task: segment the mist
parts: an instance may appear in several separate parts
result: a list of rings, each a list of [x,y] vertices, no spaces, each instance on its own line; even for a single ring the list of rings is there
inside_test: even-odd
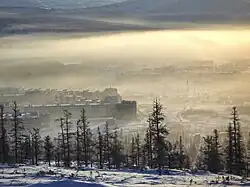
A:
[[[179,89],[186,90],[186,81],[189,80],[196,92],[201,92],[205,90],[209,90],[210,94],[222,94],[226,91],[235,89],[228,83],[232,83],[244,93],[250,93],[246,86],[249,75],[250,43],[250,29],[210,29],[204,30],[170,30],[139,32],[83,34],[38,35],[21,36],[19,35],[0,38],[0,42],[1,84],[29,87],[47,87],[79,89],[86,88],[97,89],[109,86],[118,87],[121,93],[127,97],[131,97],[130,93],[152,95],[158,89],[157,95],[161,95],[174,93]],[[149,89],[147,84],[151,84]]]
[[[239,28],[229,29],[210,28],[195,30],[170,30],[139,32],[105,33],[52,34],[19,35],[0,38],[0,86],[13,86],[31,88],[85,89],[96,90],[108,87],[116,87],[123,98],[137,101],[139,111],[146,115],[154,98],[158,97],[167,109],[167,121],[171,122],[172,129],[175,125],[178,129],[183,127],[191,133],[200,132],[207,132],[214,128],[226,126],[229,113],[228,109],[236,105],[242,115],[243,128],[250,122],[249,114],[250,92],[249,85],[250,73],[250,29]]]
[[[250,57],[249,50],[250,41],[249,30],[192,30],[184,31],[182,30],[137,32],[121,33],[111,34],[113,33],[103,33],[103,35],[83,36],[79,35],[73,36],[69,35],[49,36],[44,35],[22,36],[13,36],[2,38],[0,47],[1,63],[5,61],[12,61],[16,62],[25,60],[25,62],[34,63],[37,58],[44,59],[44,63],[56,60],[65,64],[72,63],[84,63],[95,62],[101,64],[105,63],[120,64],[135,62],[135,65],[151,65],[155,66],[169,64],[168,60],[181,61],[204,60],[213,60],[217,63],[222,63],[225,61]]]

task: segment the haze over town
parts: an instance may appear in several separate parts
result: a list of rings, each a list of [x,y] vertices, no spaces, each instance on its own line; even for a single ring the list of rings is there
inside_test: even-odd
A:
[[[90,128],[96,137],[98,126],[103,130],[106,124],[116,127],[131,138],[136,133],[140,132],[144,136],[148,127],[148,117],[152,109],[152,105],[156,98],[163,106],[163,111],[166,118],[164,122],[169,130],[168,140],[173,141],[181,137],[192,162],[196,163],[200,145],[204,142],[201,137],[214,133],[213,129],[217,129],[223,143],[227,136],[226,132],[229,124],[232,107],[236,106],[240,115],[240,119],[244,140],[248,138],[250,118],[250,90],[249,86],[250,74],[250,29],[249,24],[250,1],[246,0],[112,0],[100,1],[48,0],[1,0],[0,7],[0,104],[4,103],[6,114],[11,120],[12,100],[18,100],[23,118],[29,120],[27,127],[33,127],[33,119],[37,120],[42,136],[50,135],[59,137],[61,125],[59,118],[63,108],[71,111],[73,124],[76,124],[82,107],[85,111],[90,123]]]
[[[186,107],[191,108],[204,108],[218,113],[221,107],[226,109],[232,105],[244,106],[243,114],[248,111],[249,93],[248,83],[249,75],[249,61],[250,37],[248,28],[216,29],[212,28],[206,29],[149,31],[109,33],[87,35],[83,33],[71,34],[37,34],[25,36],[21,35],[2,37],[0,53],[1,57],[1,86],[9,85],[21,87],[72,89],[79,89],[83,88],[95,90],[107,87],[116,87],[123,98],[137,100],[139,104],[150,104],[155,97],[161,97],[162,101],[168,110],[182,110]],[[227,121],[223,122],[225,126]]]

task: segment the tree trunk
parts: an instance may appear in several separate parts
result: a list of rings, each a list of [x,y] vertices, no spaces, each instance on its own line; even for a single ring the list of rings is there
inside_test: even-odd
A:
[[[4,122],[4,107],[2,104],[0,107],[0,116],[1,120],[0,118],[1,124],[1,129],[2,137],[1,135],[2,143],[2,155],[3,153],[2,157],[2,161],[4,164],[7,160],[6,150],[5,148],[6,144],[5,146],[6,138],[6,132]]]

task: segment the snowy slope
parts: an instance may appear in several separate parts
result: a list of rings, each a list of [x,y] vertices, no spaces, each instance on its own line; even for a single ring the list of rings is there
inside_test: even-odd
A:
[[[64,9],[71,9],[82,8],[95,7],[102,6],[106,5],[121,2],[125,0],[1,0],[0,7],[26,7],[45,8],[50,8],[59,9],[57,8]]]
[[[115,3],[121,2],[124,0],[65,0],[61,1],[57,0],[41,0],[42,2],[48,6],[55,8],[65,8],[63,9],[70,8],[80,8],[97,7],[102,6]]]
[[[25,0],[1,0],[0,7],[40,7],[40,4],[39,3],[35,1]]]
[[[246,0],[189,0],[1,0],[0,7],[27,7],[54,8],[73,9],[80,8],[99,7],[96,9],[91,10],[93,11],[97,10],[102,12],[109,11],[107,12],[136,13],[164,13],[183,14],[187,13],[198,14],[211,13],[209,14],[218,13],[239,14],[246,13],[250,13],[250,1]]]
[[[169,6],[164,10],[161,9],[160,11],[165,11],[169,13],[182,14],[186,13],[203,14],[205,13],[210,14],[215,14],[213,13],[221,14],[225,13],[230,14],[235,14],[250,13],[250,3],[246,1],[242,0],[208,0],[210,1],[204,0],[178,0],[180,1],[176,1]]]
[[[131,1],[126,1],[119,3],[108,5],[96,8],[91,9],[90,11],[94,12],[95,11],[101,13],[142,13],[148,13],[152,11],[160,9],[160,8],[163,9],[169,6],[173,3],[177,1],[178,0],[129,0]]]
[[[229,18],[231,19],[236,17],[241,17],[242,15],[247,16],[250,14],[250,5],[249,1],[243,0],[183,0],[130,0],[132,1],[127,1],[111,5],[107,5],[102,7],[94,8],[87,11],[94,13],[106,15],[119,14],[125,15],[136,14],[142,16],[160,15],[177,16],[181,17],[181,19],[190,16],[208,16],[208,20],[212,16],[215,20],[214,16],[218,15],[218,18],[223,17],[224,19]],[[172,17],[171,19],[177,19]]]
[[[247,0],[180,0],[1,0],[0,7],[29,7],[45,9],[70,9],[74,11],[64,14],[72,14],[98,16],[107,16],[114,17],[127,15],[147,19],[178,21],[200,21],[235,20],[243,20],[248,21],[250,17],[250,2]]]
[[[149,13],[153,12],[158,13],[174,13],[179,14],[188,13],[192,13],[196,14],[201,13],[228,13],[238,14],[245,13],[250,13],[250,2],[243,0],[208,0],[210,1],[204,0],[130,0],[132,1],[127,1],[111,5],[104,6],[99,8],[99,11],[103,11],[108,10],[112,11],[131,12]]]
[[[108,171],[101,171],[99,176],[97,172],[88,170],[82,171],[77,171],[73,169],[68,169],[58,168],[43,166],[21,166],[17,168],[6,168],[1,169],[0,178],[0,186],[21,186],[40,187],[44,186],[57,187],[66,187],[70,186],[75,187],[81,186],[83,187],[87,186],[94,187],[113,187],[117,186],[130,187],[134,186],[141,187],[151,186],[154,185],[155,187],[172,186],[189,186],[190,179],[192,179],[194,183],[190,186],[206,186],[209,184],[214,184],[214,182],[218,176],[218,175],[203,172],[203,173],[190,174],[189,172],[185,172],[176,170],[169,170],[169,173],[161,176],[158,176],[154,170],[150,170],[145,172],[140,172],[129,170],[125,171],[114,171],[116,170]],[[250,184],[246,182],[242,183],[240,181],[240,177],[233,176],[229,186],[249,186]],[[37,175],[39,171],[43,171],[47,173],[45,176],[39,176]],[[219,184],[212,186],[223,186],[221,176]],[[54,174],[48,174],[48,170],[54,171]],[[70,177],[70,174],[74,174],[74,177]]]

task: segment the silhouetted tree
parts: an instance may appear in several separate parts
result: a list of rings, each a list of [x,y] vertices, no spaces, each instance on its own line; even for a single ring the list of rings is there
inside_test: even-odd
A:
[[[169,133],[167,129],[165,124],[163,124],[164,119],[164,115],[162,111],[163,107],[156,98],[154,102],[153,107],[153,111],[151,114],[149,119],[151,124],[152,140],[153,140],[152,143],[155,153],[156,161],[157,168],[158,166],[159,173],[161,176],[161,171],[164,165],[164,161],[166,157],[168,148],[167,147],[166,138]]]
[[[103,153],[104,143],[103,136],[101,132],[99,126],[97,130],[98,134],[97,149],[98,154],[99,166],[100,169],[103,169]]]
[[[66,166],[66,152],[65,139],[64,124],[64,118],[60,118],[55,121],[58,121],[60,122],[60,126],[61,134],[58,135],[58,139],[57,139],[59,144],[57,145],[61,147],[60,148],[58,147],[59,148],[58,151],[60,150],[60,153],[57,154],[58,157],[56,158],[62,158],[63,161],[65,166]],[[59,155],[62,154],[62,157]]]
[[[153,154],[152,139],[152,130],[151,125],[152,127],[151,123],[150,116],[148,119],[148,123],[149,125],[145,135],[144,142],[144,146],[143,144],[144,150],[144,154],[146,155],[144,159],[145,163],[147,163],[148,166],[150,166],[150,168],[153,168]]]
[[[27,136],[23,136],[23,140],[21,144],[21,154],[22,152],[21,156],[22,154],[21,158],[22,156],[21,160],[23,161],[24,160],[28,161],[27,160],[31,159],[32,155],[32,150],[31,152],[32,148],[30,136],[26,135]]]
[[[215,173],[219,172],[222,168],[222,160],[220,150],[220,145],[218,141],[218,132],[215,128],[214,132],[214,136],[208,136],[204,137],[204,145],[201,150],[203,155],[203,164],[207,170],[208,170]]]
[[[213,148],[214,149],[213,152],[214,150],[213,157],[214,157],[213,160],[214,165],[213,170],[213,172],[217,173],[218,172],[223,168],[222,161],[221,145],[220,145],[219,141],[219,137],[217,129],[214,129],[214,134],[213,138],[214,140],[213,145],[214,143]]]
[[[80,143],[81,139],[80,132],[80,120],[78,120],[76,124],[76,151],[77,163],[77,167],[81,166],[80,165],[80,158],[81,154]]]
[[[135,142],[136,154],[136,164],[139,169],[140,166],[140,162],[141,154],[141,150],[140,135],[138,131],[135,138]]]
[[[143,143],[142,145],[142,149],[141,147],[142,152],[141,156],[142,164],[142,168],[145,168],[147,164],[147,150],[145,145]]]
[[[124,158],[125,156],[124,161],[124,167],[129,167],[131,166],[130,159],[130,150],[131,152],[130,148],[131,144],[130,139],[128,135],[127,135],[123,137],[124,141]]]
[[[35,165],[38,165],[39,157],[41,155],[42,151],[42,142],[40,134],[40,129],[38,128],[33,128],[32,137],[32,141],[33,139],[32,144],[33,148],[32,148],[34,151]]]
[[[124,160],[124,157],[122,153],[123,149],[123,147],[122,143],[121,138],[118,137],[118,135],[117,128],[114,132],[112,139],[111,150],[111,154],[112,162],[116,169],[119,169],[121,165]]]
[[[90,162],[92,163],[93,151],[94,151],[93,144],[93,136],[91,131],[88,125],[89,123],[85,114],[85,110],[83,109],[82,108],[80,120],[81,124],[81,128],[80,126],[81,131],[82,147],[83,149],[82,154],[85,166],[87,167]]]
[[[45,159],[46,161],[46,162],[50,163],[49,164],[50,167],[51,165],[51,161],[53,157],[53,148],[54,148],[52,140],[51,142],[51,137],[49,135],[45,137],[44,142]]]
[[[56,165],[58,168],[60,166],[61,154],[61,144],[60,146],[61,142],[59,135],[58,136],[57,138],[54,138],[55,146],[55,155],[54,153]]]
[[[204,169],[211,171],[213,166],[213,137],[211,136],[207,136],[203,138],[204,140],[204,144],[201,148],[202,157],[201,158],[202,160],[202,164],[201,168]]]
[[[239,120],[236,107],[233,107],[231,115],[232,115],[232,119],[231,117],[233,124],[233,142],[234,142],[233,146],[234,150],[233,148],[234,152],[234,161],[233,163],[235,172],[238,173],[239,173],[238,169],[239,165],[238,167],[239,160],[238,155],[239,157],[238,148],[237,132],[237,125]]]
[[[5,126],[6,120],[6,118],[4,116],[4,106],[2,105],[0,105],[0,118],[1,128],[0,126],[1,130],[1,159],[2,163],[6,163],[8,158],[8,148],[7,135]]]
[[[111,142],[110,138],[111,140],[111,135],[109,131],[109,127],[107,122],[105,125],[104,138],[104,160],[108,165],[109,170],[111,167]]]
[[[88,128],[87,131],[87,158],[88,162],[90,162],[92,168],[93,164],[95,152],[95,148],[94,147],[95,143],[93,138],[93,134],[90,128]]]
[[[229,123],[227,131],[227,145],[225,150],[226,158],[226,167],[228,172],[231,173],[232,173],[233,169],[234,156],[233,145],[233,130],[232,125],[233,124]]]
[[[182,136],[180,136],[179,139],[179,155],[178,153],[179,161],[179,167],[181,170],[184,166],[184,162],[186,157],[184,151],[184,146],[182,140]]]
[[[70,124],[71,126],[71,122],[70,120],[72,115],[69,111],[65,110],[64,111],[65,128],[65,131],[67,151],[66,163],[66,167],[70,167],[71,163],[71,148],[70,145],[71,147],[70,138],[71,140],[70,132],[71,128]]]
[[[176,144],[173,144],[172,146],[171,142],[167,141],[166,142],[166,152],[167,150],[166,156],[167,160],[166,158],[168,164],[168,168],[173,168],[174,164],[177,165],[173,162],[177,159],[177,155],[175,158],[175,153],[177,146],[176,148]]]
[[[190,169],[191,168],[191,164],[190,157],[189,155],[185,155],[184,166],[184,168]]]
[[[242,175],[246,168],[246,166],[245,159],[246,161],[245,154],[245,147],[243,138],[241,130],[240,123],[238,123],[237,126],[237,135],[236,133],[237,139],[237,148],[238,156],[237,173],[241,175]]]
[[[250,167],[249,168],[250,164],[250,134],[249,132],[246,146],[246,165],[247,177],[249,175],[249,171]]]
[[[130,155],[131,165],[133,168],[136,164],[136,150],[135,139],[136,138],[132,137],[131,144],[131,150]]]
[[[169,165],[170,169],[172,167],[181,169],[185,167],[185,162],[187,158],[187,155],[185,154],[184,147],[182,140],[182,137],[180,136],[178,141],[174,142],[176,143],[172,145],[169,144],[169,146],[167,146],[173,150],[169,151],[168,150],[168,154],[172,155],[171,156],[170,160],[167,161],[169,161]]]
[[[21,140],[22,132],[24,129],[22,125],[21,116],[18,107],[17,103],[14,101],[12,106],[13,114],[11,121],[12,121],[13,128],[11,130],[11,136],[13,140],[13,146],[15,159],[15,163],[18,163],[20,160],[20,154],[19,156],[20,150]]]
[[[245,169],[245,153],[244,144],[242,136],[241,129],[239,121],[239,117],[236,106],[235,108],[233,106],[231,115],[233,116],[231,117],[232,123],[232,127],[230,123],[228,130],[228,140],[229,144],[227,148],[228,158],[227,160],[229,161],[227,165],[230,166],[231,163],[231,171],[236,174],[240,175]],[[229,156],[231,157],[229,160]]]

